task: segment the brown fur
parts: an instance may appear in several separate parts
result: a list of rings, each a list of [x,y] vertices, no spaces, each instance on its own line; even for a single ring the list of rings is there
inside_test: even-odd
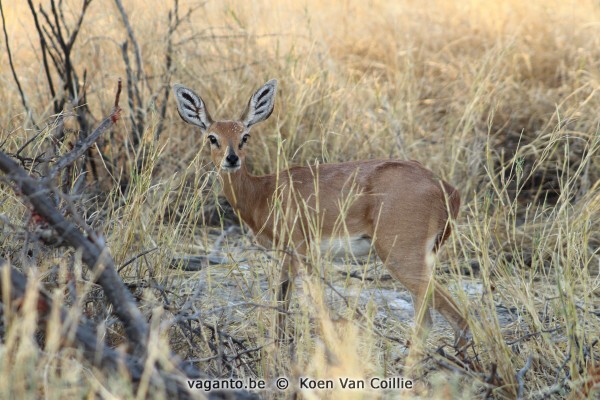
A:
[[[312,238],[307,234],[309,219],[319,218],[321,238],[326,238],[334,234],[343,235],[344,230],[351,236],[366,235],[374,239],[373,244],[377,253],[395,278],[402,282],[413,295],[416,309],[422,305],[431,273],[425,262],[429,251],[436,251],[451,234],[447,206],[452,218],[456,218],[460,204],[459,192],[447,183],[436,178],[433,173],[415,161],[389,160],[372,160],[289,168],[278,175],[251,176],[245,166],[245,147],[238,149],[240,127],[234,129],[236,122],[214,123],[207,133],[220,137],[220,142],[231,145],[241,161],[241,168],[235,172],[221,172],[225,196],[244,221],[256,235],[260,243],[281,248],[292,248],[301,255],[306,254]],[[440,284],[434,284],[433,305],[451,324],[458,334],[468,327],[450,294]],[[283,286],[279,298],[289,303],[289,270],[294,273],[298,266],[283,266],[281,282]],[[348,201],[348,195],[352,199],[344,220],[345,230],[339,228],[334,232],[339,212],[339,204]],[[211,158],[218,167],[229,150],[223,145],[212,149]],[[285,221],[275,221],[275,197],[279,198]],[[425,304],[424,317],[426,325],[431,322],[428,309]],[[435,237],[433,249],[426,249],[426,242]],[[286,265],[294,261],[287,257]]]
[[[291,168],[276,175],[251,176],[245,167],[246,141],[251,126],[265,119],[271,114],[276,90],[276,80],[268,82],[252,96],[245,112],[239,121],[212,121],[199,96],[181,85],[174,85],[180,113],[184,120],[200,127],[211,142],[211,159],[220,171],[225,196],[243,220],[253,230],[260,244],[285,250],[278,297],[285,309],[289,306],[291,278],[298,270],[300,263],[299,255],[306,255],[313,246],[319,246],[324,239],[350,237],[369,238],[373,247],[392,275],[412,293],[416,314],[421,310],[425,325],[431,324],[427,295],[432,273],[428,257],[441,246],[451,233],[450,218],[456,218],[460,204],[459,192],[447,183],[435,177],[433,173],[415,161],[389,160],[369,160],[332,164],[324,164]],[[433,281],[433,305],[452,325],[460,340],[467,329],[467,324],[452,297],[444,287]],[[283,332],[285,314],[281,314],[279,326]]]

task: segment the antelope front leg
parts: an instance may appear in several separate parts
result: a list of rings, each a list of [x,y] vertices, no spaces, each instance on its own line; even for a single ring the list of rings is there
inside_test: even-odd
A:
[[[277,326],[278,338],[283,341],[286,337],[286,329],[285,329],[287,314],[291,300],[294,279],[298,272],[299,262],[297,255],[286,253],[283,259],[277,290],[277,303],[280,309],[277,320]]]

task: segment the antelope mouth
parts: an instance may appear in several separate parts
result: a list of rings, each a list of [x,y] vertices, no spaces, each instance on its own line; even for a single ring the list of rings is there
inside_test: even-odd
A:
[[[221,171],[228,173],[232,173],[238,171],[241,167],[241,165],[242,164],[238,163],[234,165],[224,164],[221,165]]]

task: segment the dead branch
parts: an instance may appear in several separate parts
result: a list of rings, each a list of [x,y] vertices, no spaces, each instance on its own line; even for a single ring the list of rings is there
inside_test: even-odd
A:
[[[121,45],[121,54],[125,66],[128,103],[130,110],[130,118],[133,150],[138,151],[141,147],[148,124],[147,117],[158,102],[159,119],[154,131],[154,141],[159,140],[164,127],[164,120],[166,115],[168,101],[171,90],[171,79],[175,69],[173,61],[174,43],[174,37],[177,30],[181,25],[183,21],[188,21],[195,8],[190,7],[181,18],[179,14],[179,0],[173,0],[173,7],[168,14],[168,27],[166,35],[165,64],[165,70],[161,77],[161,85],[155,91],[151,86],[151,81],[144,71],[141,49],[121,0],[114,0],[122,20],[127,36]],[[141,148],[136,167],[139,171],[142,167],[145,158]],[[144,95],[144,87],[150,92],[149,98]],[[130,48],[133,53],[133,61],[129,55]]]
[[[119,353],[103,344],[99,340],[95,330],[90,323],[84,321],[78,324],[73,338],[63,334],[63,346],[70,347],[78,347],[82,349],[84,357],[94,365],[102,369],[107,369],[117,372],[120,364],[125,364],[131,375],[132,381],[136,382],[140,380],[144,368],[143,364],[124,353]],[[11,302],[4,307],[20,304],[26,295],[27,279],[23,274],[11,266],[4,260],[0,258],[0,298],[6,299],[5,294]],[[50,317],[54,304],[49,294],[40,289],[38,293],[37,308],[40,326],[45,329]],[[68,314],[65,309],[60,309],[60,320],[65,333],[69,331],[70,325],[75,322],[69,320]],[[7,294],[3,293],[3,288],[10,288]]]
[[[129,38],[134,48],[134,53],[136,61],[136,77],[138,81],[142,78],[143,74],[142,58],[141,54],[141,50],[139,45],[135,37],[135,35],[126,12],[122,4],[121,0],[115,0],[115,3],[118,9],[122,19],[127,32]]]
[[[524,389],[524,376],[531,366],[533,356],[531,354],[527,359],[527,360],[523,368],[519,370],[519,371],[516,378],[517,378],[518,386],[518,393],[517,398],[519,399],[523,399]]]
[[[53,179],[60,171],[77,160],[80,157],[97,141],[101,134],[112,127],[118,120],[120,116],[121,110],[118,104],[121,91],[121,79],[119,79],[115,100],[115,105],[110,115],[103,120],[100,124],[91,134],[77,142],[73,149],[58,160],[54,165],[49,174],[49,179]]]
[[[97,281],[103,289],[107,298],[112,305],[116,315],[124,326],[126,335],[133,348],[133,356],[137,359],[144,360],[147,349],[148,327],[132,296],[116,272],[114,261],[100,239],[94,241],[89,237],[85,237],[77,226],[65,218],[52,203],[47,194],[51,191],[44,181],[33,179],[18,164],[5,154],[0,151],[0,168],[15,185],[20,193],[30,201],[36,213],[55,229],[62,239],[73,247],[82,251],[82,259],[87,266],[97,274]],[[187,377],[195,379],[206,376],[192,366],[179,361],[176,356],[172,356],[173,361]],[[252,393],[242,392],[211,392],[210,397],[215,399],[226,398],[255,398]],[[177,388],[177,398],[189,398],[189,393],[179,378]]]
[[[550,329],[545,330],[543,329],[539,331],[535,332],[531,332],[524,335],[512,341],[506,342],[506,345],[511,346],[520,342],[528,340],[529,338],[538,336],[544,333],[553,333],[561,330],[565,328],[561,326],[557,326],[557,327]]]
[[[47,57],[47,45],[38,17],[33,4],[31,0],[27,0],[34,19],[34,21],[40,42],[40,44],[42,55],[42,60],[46,77],[51,95],[53,100],[54,108],[55,112],[59,108],[53,81]]]
[[[122,265],[119,267],[118,271],[119,273],[125,268],[129,265],[134,262],[138,259],[154,251],[158,250],[158,246],[153,248],[149,249],[142,252],[136,255],[128,260]]]
[[[126,368],[135,387],[141,382],[145,371],[145,364],[144,359],[114,350],[107,346],[99,340],[95,327],[88,321],[74,321],[70,319],[68,311],[61,307],[59,311],[61,325],[63,332],[61,346],[66,347],[75,347],[81,349],[85,359],[96,367],[114,373],[122,372],[122,365]],[[6,307],[18,307],[26,296],[27,278],[20,272],[11,266],[4,260],[0,258],[0,299],[9,301]],[[166,393],[179,399],[189,399],[193,398],[185,381],[185,377],[156,368],[151,374],[150,381],[164,386]],[[56,307],[51,298],[43,289],[38,289],[37,307],[39,324],[42,329],[47,329],[47,325],[51,318],[53,308]],[[254,394],[246,392],[214,391],[209,394],[208,399],[237,399],[244,400],[258,398]],[[194,370],[193,378],[210,379],[207,375]],[[73,335],[68,335],[73,324],[76,324]],[[4,288],[9,288],[8,293],[3,293]],[[244,353],[238,353],[239,357]]]
[[[114,0],[126,30],[128,38],[121,46],[123,60],[126,68],[128,102],[130,107],[133,136],[133,146],[135,150],[142,143],[145,127],[145,113],[141,91],[139,84],[142,79],[148,84],[143,68],[141,49],[135,35],[126,12],[122,4],[121,0]],[[131,65],[128,54],[128,42],[132,43],[135,60],[135,73]],[[138,171],[141,166],[138,162]]]
[[[26,111],[28,116],[32,121],[34,126],[38,126],[34,119],[30,108],[27,101],[23,90],[17,75],[14,64],[7,31],[6,26],[5,17],[2,2],[2,0],[0,0],[0,12],[3,26],[3,30],[9,63],[11,71],[19,92],[23,106]]]
[[[130,110],[130,118],[132,127],[133,135],[132,141],[134,148],[137,148],[142,139],[143,127],[142,128],[143,118],[141,114],[141,101],[138,88],[135,82],[134,84],[134,75],[129,58],[128,51],[128,43],[126,40],[121,46],[122,56],[125,64],[127,83],[127,91],[128,103]],[[135,99],[138,99],[138,107],[135,106]]]
[[[77,95],[80,91],[79,87],[80,85],[78,77],[71,60],[71,53],[84,19],[85,14],[92,0],[83,0],[82,9],[73,29],[68,29],[64,22],[64,18],[59,17],[61,5],[57,6],[55,0],[51,0],[51,17],[40,4],[37,12],[32,0],[28,0],[29,8],[33,17],[37,33],[40,41],[43,64],[51,95],[53,99],[54,111],[57,114],[61,112],[67,100],[65,97],[58,97],[55,89],[48,57],[52,60],[53,66],[60,76],[63,86],[63,90],[68,93],[72,99],[76,99]],[[40,20],[38,13],[43,17],[44,26]],[[79,112],[88,112],[83,109]],[[66,37],[63,31],[67,33],[68,37]]]
[[[176,30],[180,20],[178,15],[179,9],[178,0],[174,0],[174,9],[169,11],[168,15],[169,25],[167,36],[167,47],[165,56],[166,74],[164,87],[163,102],[160,111],[160,117],[154,135],[154,140],[158,141],[164,126],[164,121],[166,114],[167,104],[171,90],[170,86],[171,76],[173,72],[172,57],[173,59],[173,36]]]
[[[79,228],[65,218],[56,208],[46,194],[49,190],[48,186],[30,177],[18,164],[5,154],[0,151],[0,168],[17,187],[22,195],[28,198],[37,213],[55,229],[61,237],[74,248],[83,250],[82,258],[86,265],[97,274],[97,281],[103,288],[109,301],[113,304],[115,313],[124,326],[127,336],[133,345],[135,352],[143,354],[146,348],[148,329],[147,325],[142,315],[136,306],[131,294],[123,284],[115,269],[114,262],[102,243],[93,242],[82,234]]]
[[[114,110],[119,109],[119,104],[120,96],[122,88],[122,82],[121,78],[118,79],[118,83],[117,92],[115,98],[114,107],[113,105]]]
[[[40,44],[41,56],[48,86],[52,100],[55,115],[63,112],[66,104],[70,104],[75,110],[79,126],[80,138],[85,138],[90,131],[91,124],[90,119],[91,114],[87,105],[86,97],[87,79],[87,71],[83,69],[83,80],[79,80],[79,74],[72,60],[72,53],[87,11],[92,0],[82,0],[81,10],[70,29],[63,14],[63,1],[50,0],[49,10],[44,9],[43,5],[34,6],[33,1],[28,0],[28,6],[33,17]],[[94,178],[98,179],[97,168],[92,158],[81,161],[81,167],[85,176],[87,162]],[[63,129],[54,136],[59,142],[63,140],[65,133]],[[53,75],[58,75],[61,87],[58,91],[55,85]],[[71,175],[65,175],[67,182],[63,182],[63,186],[70,186],[68,180]]]

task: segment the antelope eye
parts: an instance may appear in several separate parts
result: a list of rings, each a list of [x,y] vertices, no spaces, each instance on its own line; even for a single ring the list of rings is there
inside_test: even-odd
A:
[[[239,145],[238,148],[241,150],[244,144],[247,143],[248,140],[250,136],[247,134],[243,136]]]
[[[210,135],[209,137],[208,135],[208,140],[209,140],[211,144],[216,145],[218,144],[218,142],[215,136]]]

